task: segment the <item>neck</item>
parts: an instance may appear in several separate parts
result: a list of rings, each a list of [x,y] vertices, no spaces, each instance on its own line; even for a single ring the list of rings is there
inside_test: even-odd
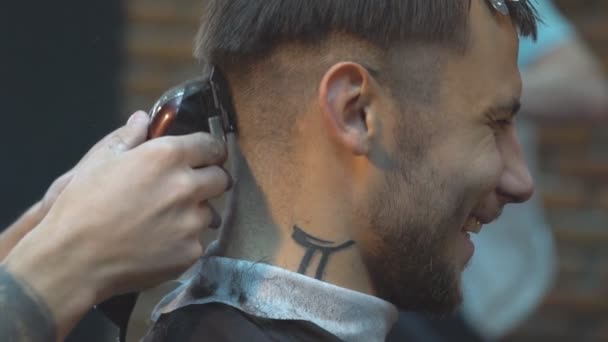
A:
[[[349,210],[342,198],[337,197],[333,189],[345,180],[328,180],[327,174],[311,173],[297,179],[285,180],[277,168],[275,177],[269,175],[271,171],[264,169],[264,176],[259,176],[255,169],[251,168],[235,147],[229,153],[234,162],[233,176],[236,180],[234,190],[230,219],[226,221],[220,239],[221,255],[226,257],[267,263],[339,286],[367,294],[374,295],[367,271],[361,255],[360,237],[355,235],[355,231]]]

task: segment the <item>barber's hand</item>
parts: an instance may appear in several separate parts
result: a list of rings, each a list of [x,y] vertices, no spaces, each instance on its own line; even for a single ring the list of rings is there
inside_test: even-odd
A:
[[[42,221],[54,203],[56,199],[72,178],[74,170],[72,169],[55,180],[51,185],[41,200],[33,205],[24,213],[10,226],[5,229],[0,235],[0,261],[1,263],[4,259],[21,239]],[[80,161],[79,165],[97,150],[108,144],[110,139],[114,139],[114,135],[110,134],[94,146]]]
[[[18,277],[27,281],[44,299],[53,312],[62,335],[88,307],[114,295],[153,286],[175,277],[185,270],[203,254],[203,248],[198,240],[199,233],[211,225],[218,225],[219,216],[208,206],[207,201],[224,193],[230,187],[230,178],[220,166],[226,159],[225,145],[208,134],[198,133],[186,136],[158,138],[144,143],[149,122],[146,114],[140,112],[132,117],[128,124],[111,134],[94,147],[73,170],[73,176],[40,224],[20,241],[5,260],[6,268]]]

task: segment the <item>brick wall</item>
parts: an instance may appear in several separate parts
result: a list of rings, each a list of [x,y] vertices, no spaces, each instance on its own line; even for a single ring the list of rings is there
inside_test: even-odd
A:
[[[571,341],[608,340],[608,126],[581,122],[547,126],[541,129],[540,148],[543,175],[540,181],[549,221],[554,228],[560,257],[560,270],[556,286],[530,321],[507,340],[518,341],[560,340]],[[125,82],[127,113],[137,109],[148,109],[163,90],[197,74],[199,69],[191,55],[192,39],[197,27],[199,12],[199,1],[187,0],[172,2],[165,0],[130,0],[128,10],[130,27],[127,42],[129,64],[125,71]],[[592,46],[608,68],[608,0],[557,0],[558,4],[579,28],[582,35]]]
[[[128,64],[125,73],[125,84],[127,113],[140,109],[149,110],[153,103],[163,91],[190,78],[199,74],[200,69],[192,56],[192,42],[198,26],[201,0],[182,0],[178,1],[158,0],[129,0],[127,8],[129,25],[127,41]]]

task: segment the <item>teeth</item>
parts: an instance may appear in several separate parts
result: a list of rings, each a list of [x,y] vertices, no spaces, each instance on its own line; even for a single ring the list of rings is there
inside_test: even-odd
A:
[[[469,217],[465,226],[465,230],[472,233],[477,234],[481,231],[482,227],[482,226],[481,222],[477,219],[473,217]]]

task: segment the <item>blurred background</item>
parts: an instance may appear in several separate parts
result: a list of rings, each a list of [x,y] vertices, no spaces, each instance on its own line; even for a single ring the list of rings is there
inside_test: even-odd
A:
[[[40,196],[52,180],[71,167],[93,143],[122,122],[137,109],[148,109],[164,90],[184,80],[198,75],[199,67],[191,56],[192,40],[198,25],[200,0],[131,0],[127,1],[109,0],[90,2],[67,0],[60,2],[4,2],[0,8],[0,73],[3,129],[0,138],[0,149],[3,160],[0,181],[4,197],[0,217],[0,227],[5,227]],[[572,340],[585,341],[608,340],[608,127],[607,120],[593,121],[576,117],[568,120],[541,120],[537,137],[540,173],[537,181],[547,220],[555,238],[558,261],[554,285],[530,318],[502,339],[509,341]],[[573,24],[605,70],[608,70],[608,0],[554,0],[555,4]],[[89,315],[75,334],[85,334],[87,326],[100,318]],[[92,337],[77,335],[72,340],[94,341]]]

